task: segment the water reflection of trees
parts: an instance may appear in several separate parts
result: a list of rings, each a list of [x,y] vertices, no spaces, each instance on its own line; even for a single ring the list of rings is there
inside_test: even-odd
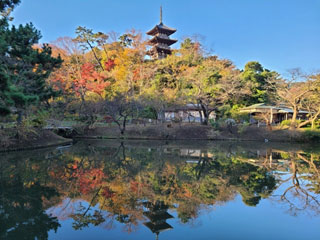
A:
[[[295,152],[297,153],[282,154],[290,158],[290,165],[289,163],[290,172],[288,177],[280,180],[279,181],[280,184],[286,184],[287,186],[281,195],[281,201],[287,203],[288,207],[288,212],[293,215],[296,215],[300,213],[304,213],[307,211],[312,214],[320,214],[320,203],[318,193],[319,195],[320,171],[319,173],[320,165],[320,154],[309,153]]]
[[[16,162],[5,163],[1,162],[0,187],[0,239],[10,239],[14,240],[19,239],[47,239],[49,230],[57,230],[60,225],[57,218],[46,214],[44,207],[44,202],[58,196],[57,192],[54,187],[46,186],[37,180],[42,177],[35,173],[37,169],[28,159],[22,164],[16,161]],[[34,178],[30,174],[34,174]]]
[[[63,152],[54,150],[37,154],[31,157],[23,156],[17,162],[18,156],[1,160],[1,190],[0,217],[2,224],[1,236],[16,236],[32,229],[29,233],[32,240],[36,236],[40,239],[46,239],[48,230],[55,230],[60,226],[56,219],[44,211],[49,208],[58,218],[73,218],[73,229],[82,229],[92,224],[111,229],[116,221],[122,223],[126,231],[131,232],[139,225],[146,221],[146,201],[154,205],[160,203],[168,207],[170,211],[176,211],[181,222],[185,223],[197,218],[199,212],[204,206],[222,204],[232,199],[238,194],[242,195],[242,200],[246,205],[255,206],[264,198],[272,198],[286,205],[292,214],[297,214],[302,211],[309,210],[318,215],[319,202],[317,194],[319,194],[319,154],[299,151],[286,152],[269,149],[256,151],[233,147],[223,148],[216,146],[194,149],[163,145],[159,147],[133,146],[127,143],[115,143],[108,145],[98,142],[83,145],[79,144]],[[27,228],[25,222],[39,223]],[[13,232],[12,226],[20,226]]]

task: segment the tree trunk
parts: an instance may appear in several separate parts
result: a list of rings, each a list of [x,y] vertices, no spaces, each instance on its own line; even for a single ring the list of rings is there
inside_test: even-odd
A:
[[[91,45],[89,41],[87,41],[87,43],[91,49],[96,60],[99,65],[99,66],[103,72],[104,69],[98,57],[97,56],[93,46]]]
[[[160,121],[160,123],[164,123],[165,121],[165,115],[164,111],[160,110],[159,109],[158,115],[159,116],[157,116]]]
[[[203,123],[201,124],[205,125],[208,125],[208,121],[207,117],[204,117]]]
[[[203,113],[203,120],[202,124],[204,125],[208,125],[208,111],[205,105],[201,102],[200,101],[200,105]]]
[[[293,113],[290,126],[290,129],[295,129],[296,127],[296,121],[298,110],[296,104],[293,108]]]
[[[270,124],[272,124],[273,120],[273,111],[271,107],[270,112]]]
[[[83,94],[81,94],[80,97],[81,97],[81,101],[79,109],[80,114],[82,111],[82,109],[85,103],[85,98]]]
[[[200,121],[201,125],[203,123],[202,112],[203,111],[199,110]]]
[[[311,123],[311,128],[314,129],[315,127],[315,122],[318,117],[320,114],[320,110],[318,110],[318,111],[313,117],[306,121],[298,125],[298,128],[300,128],[310,123]]]
[[[267,119],[267,126],[270,132],[271,130],[272,132],[272,128],[273,116],[273,111],[271,107],[270,112],[270,119]]]
[[[17,124],[20,125],[21,125],[23,118],[23,110],[18,110],[17,113],[18,115],[17,120]]]
[[[126,123],[127,117],[126,115],[123,120],[121,131],[121,135],[123,135],[125,131],[126,127]]]

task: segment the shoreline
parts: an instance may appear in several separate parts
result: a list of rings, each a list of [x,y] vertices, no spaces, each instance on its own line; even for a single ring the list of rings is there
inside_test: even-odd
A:
[[[210,126],[188,124],[184,125],[174,125],[169,128],[164,124],[162,125],[152,125],[146,126],[132,125],[128,126],[124,134],[121,134],[119,130],[115,127],[97,127],[83,131],[79,134],[72,136],[76,139],[98,139],[147,140],[174,140],[223,141],[248,142],[276,142],[299,143],[306,143],[304,142],[316,143],[320,143],[320,131],[311,131],[312,134],[308,134],[310,131],[283,129],[280,128],[271,130],[271,131],[266,128],[251,126],[248,127],[243,130],[235,127],[231,130],[228,128],[223,128],[215,129]]]
[[[0,153],[3,152],[21,151],[38,149],[57,146],[62,145],[71,144],[74,140],[62,137],[50,131],[46,130],[41,130],[37,129],[37,131],[32,133],[32,134],[26,136],[25,138],[18,140],[14,137],[8,138],[8,141],[6,145],[5,145],[4,141],[0,146]]]
[[[41,149],[64,145],[71,144],[75,141],[72,139],[66,139],[63,141],[61,141],[44,145],[36,145],[28,147],[12,147],[6,148],[4,149],[0,148],[0,153],[12,152],[21,151],[25,151],[32,150]]]
[[[234,138],[173,138],[162,138],[142,137],[118,137],[98,136],[76,136],[72,139],[86,140],[84,139],[104,140],[139,140],[166,141],[184,141],[188,140],[193,141],[223,141],[242,142],[258,142],[262,143],[267,141],[260,139],[254,139]],[[298,141],[291,141],[275,140],[269,141],[269,140],[266,142],[275,142],[296,143],[302,143]]]
[[[225,129],[214,130],[211,126],[193,125],[179,125],[168,128],[160,125],[156,126],[147,126],[143,127],[131,124],[123,135],[120,134],[119,129],[112,127],[97,127],[83,132],[79,134],[75,134],[69,138],[63,137],[49,130],[40,130],[38,138],[34,139],[30,138],[20,142],[14,142],[7,147],[0,147],[0,152],[6,152],[31,150],[70,144],[77,140],[95,139],[98,140],[119,140],[123,141],[127,140],[144,141],[195,141],[228,142],[233,142],[238,143],[242,142],[277,143],[297,144],[310,143],[312,144],[320,142],[318,138],[309,138],[305,136],[303,131],[293,131],[285,129],[276,129],[272,131],[265,129],[253,127],[249,127],[245,131],[241,132],[234,128],[232,132]]]

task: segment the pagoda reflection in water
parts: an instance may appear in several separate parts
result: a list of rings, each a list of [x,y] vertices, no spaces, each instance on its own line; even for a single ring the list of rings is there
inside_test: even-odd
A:
[[[158,239],[160,232],[161,232],[172,229],[174,228],[171,225],[166,222],[167,220],[168,219],[175,218],[167,212],[168,208],[168,204],[167,206],[163,201],[157,201],[153,203],[151,202],[144,202],[143,204],[148,210],[143,213],[149,220],[150,221],[144,223],[145,226],[149,228],[152,232],[156,234],[156,239]]]

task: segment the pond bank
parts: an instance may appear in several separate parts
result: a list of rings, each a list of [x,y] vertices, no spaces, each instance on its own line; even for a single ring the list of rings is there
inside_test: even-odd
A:
[[[319,139],[318,135],[306,135],[306,131],[302,131],[283,129],[275,129],[271,131],[263,127],[251,126],[241,129],[237,127],[229,128],[220,128],[217,130],[210,126],[194,124],[171,124],[143,125],[128,125],[125,132],[122,136],[117,126],[95,127],[90,129],[86,128],[76,128],[72,137],[75,139],[109,139],[132,140],[174,140],[197,141],[225,141],[248,142],[265,142],[298,143],[318,143]],[[23,137],[18,137],[9,132],[0,131],[0,152],[29,150],[67,144],[71,144],[74,140],[58,135],[50,130],[44,130],[34,129]]]
[[[7,131],[5,136],[3,132],[2,133],[0,144],[0,152],[19,151],[36,149],[43,148],[51,147],[61,145],[70,144],[74,141],[71,139],[67,139],[60,136],[48,130],[35,130],[31,132],[30,132],[25,136],[19,139],[15,136],[13,137],[9,137],[10,135]]]
[[[306,131],[300,130],[278,129],[270,130],[264,127],[250,126],[243,128],[235,126],[231,128],[224,128],[214,129],[214,127],[195,124],[171,124],[143,125],[128,125],[125,132],[122,136],[117,126],[101,127],[95,127],[91,129],[87,129],[84,131],[77,131],[81,133],[77,135],[74,138],[103,139],[120,139],[143,140],[211,140],[234,141],[246,141],[273,142],[319,142],[320,138],[317,136],[306,134]]]

